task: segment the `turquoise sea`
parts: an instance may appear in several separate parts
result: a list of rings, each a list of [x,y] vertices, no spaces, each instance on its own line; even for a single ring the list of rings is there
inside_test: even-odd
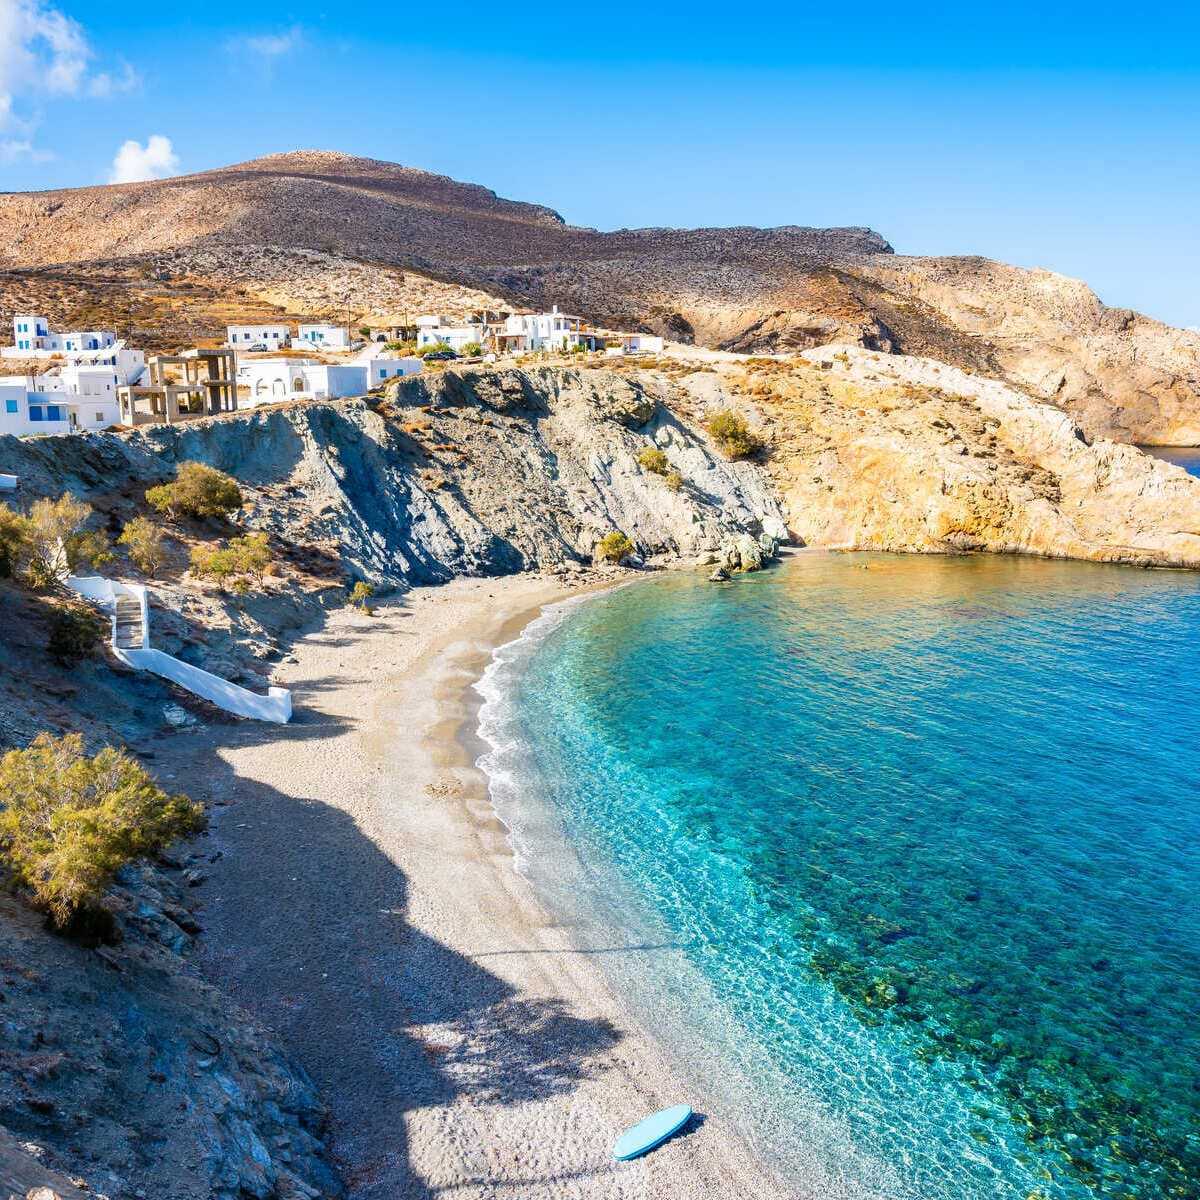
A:
[[[668,574],[551,611],[499,655],[480,686],[493,797],[512,834],[520,867],[677,1063],[708,1119],[731,1123],[803,1193],[896,1200],[1114,1200],[1200,1196],[1200,787],[1198,777],[1200,576],[1027,558],[799,554],[775,569],[714,586],[699,575]]]

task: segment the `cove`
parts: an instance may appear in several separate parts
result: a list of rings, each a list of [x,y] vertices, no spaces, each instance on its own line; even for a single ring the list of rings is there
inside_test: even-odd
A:
[[[1016,558],[802,554],[775,569],[716,587],[693,575],[666,575],[554,612],[503,652],[482,687],[492,795],[512,833],[521,866],[712,1106],[795,1182],[838,1196],[1067,1200],[1193,1196],[1200,1190],[1200,1034],[1195,1017],[1200,984],[1197,748],[1200,579],[1192,575]]]

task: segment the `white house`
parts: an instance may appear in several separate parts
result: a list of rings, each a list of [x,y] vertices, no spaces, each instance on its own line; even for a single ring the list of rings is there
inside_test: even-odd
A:
[[[33,390],[67,406],[73,427],[78,430],[101,429],[120,423],[118,388],[123,382],[111,366],[76,363],[70,363],[32,379]]]
[[[458,321],[439,315],[424,315],[417,318],[417,343],[419,348],[441,344],[445,344],[457,353],[461,353],[466,346],[474,344],[485,346],[487,337],[487,330],[485,326],[476,322]]]
[[[278,350],[289,342],[290,332],[288,325],[275,325],[257,324],[255,325],[227,325],[226,344],[232,348],[244,350],[255,345],[263,345],[268,350]]]
[[[662,353],[664,346],[664,340],[662,336],[638,333],[604,334],[606,354],[619,356],[628,353]]]
[[[600,334],[586,325],[582,318],[561,313],[555,305],[549,313],[517,314],[509,316],[496,336],[499,348],[512,352],[544,351],[572,349],[577,345],[594,351],[602,339]]]
[[[293,340],[295,345],[336,350],[351,348],[350,332],[348,328],[326,324],[305,324],[299,326],[297,334]]]
[[[0,354],[6,357],[39,357],[74,352],[101,350],[114,345],[117,341],[114,331],[101,330],[58,332],[51,330],[47,318],[33,314],[16,314],[13,319],[14,346],[0,348]]]
[[[73,429],[70,410],[66,404],[52,396],[35,391],[28,386],[29,380],[21,377],[0,377],[0,433],[21,436],[69,433]]]
[[[237,383],[242,396],[240,403],[249,407],[291,399],[332,399],[362,395],[388,379],[421,372],[423,365],[420,359],[372,359],[362,363],[328,365],[309,360],[280,358],[241,361],[237,374]]]
[[[397,359],[386,358],[369,360],[366,364],[368,368],[368,387],[373,388],[389,379],[420,374],[424,366],[420,358],[406,357]]]

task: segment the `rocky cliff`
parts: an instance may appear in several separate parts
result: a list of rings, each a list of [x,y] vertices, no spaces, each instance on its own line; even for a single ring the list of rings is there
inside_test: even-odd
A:
[[[1009,386],[928,359],[884,354],[850,346],[831,346],[808,352],[793,364],[759,363],[727,373],[690,375],[683,384],[702,404],[723,404],[732,392],[754,409],[771,437],[767,469],[782,496],[791,528],[807,544],[844,548],[939,553],[978,550],[1147,565],[1200,566],[1200,480],[1131,446],[1086,435],[1066,414]]]

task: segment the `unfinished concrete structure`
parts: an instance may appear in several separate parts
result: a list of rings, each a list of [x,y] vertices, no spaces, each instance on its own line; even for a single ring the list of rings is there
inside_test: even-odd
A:
[[[237,410],[237,353],[230,349],[201,350],[193,349],[178,355],[153,355],[147,363],[149,383],[120,387],[118,391],[121,424],[133,426],[152,423],[170,423]]]

